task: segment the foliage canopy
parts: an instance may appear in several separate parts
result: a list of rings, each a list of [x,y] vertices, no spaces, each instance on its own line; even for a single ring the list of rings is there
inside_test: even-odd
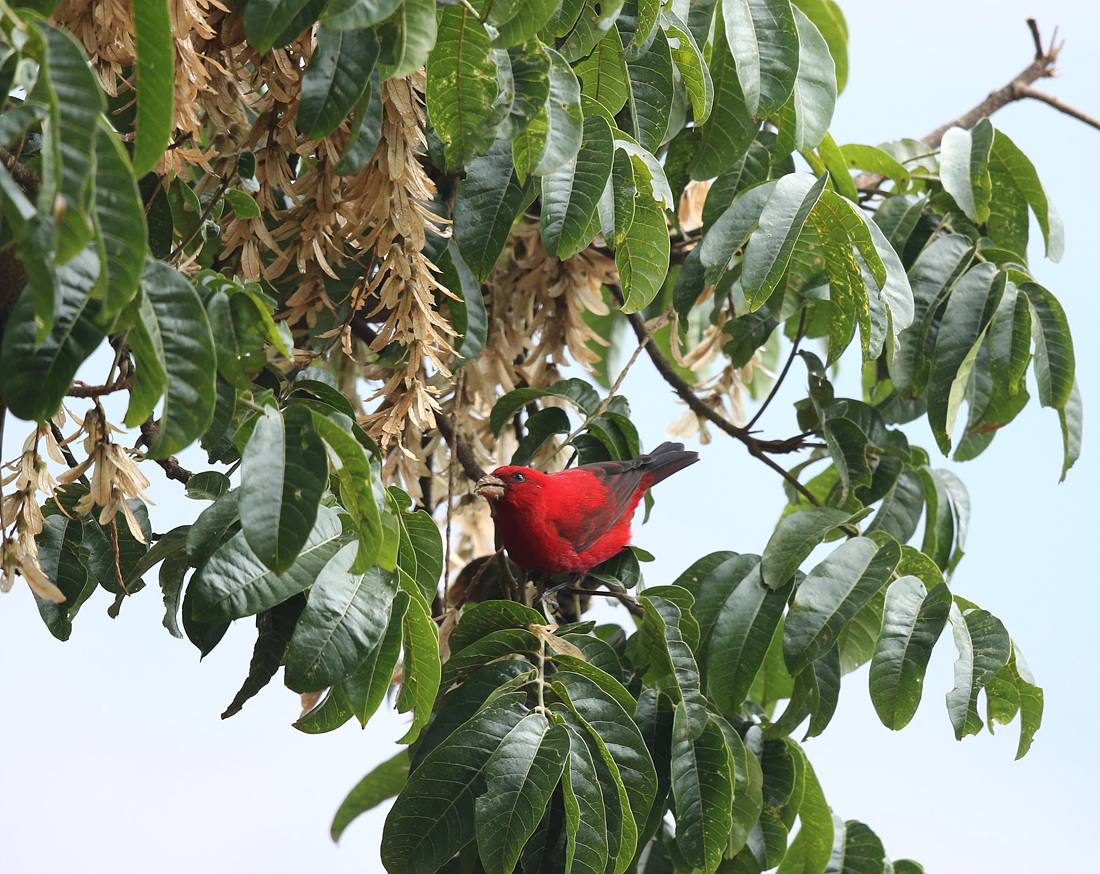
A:
[[[80,607],[103,587],[116,613],[157,565],[167,631],[210,653],[235,619],[256,617],[255,655],[229,717],[278,674],[309,703],[296,728],[312,734],[371,719],[397,677],[396,707],[413,719],[400,752],[362,779],[335,815],[334,838],[360,813],[395,795],[380,853],[390,874],[444,871],[728,872],[920,871],[917,862],[891,862],[870,827],[835,815],[798,740],[827,729],[844,676],[869,661],[869,693],[882,724],[900,730],[917,711],[930,652],[948,626],[959,654],[947,714],[958,739],[988,726],[1020,718],[1019,757],[1027,752],[1042,715],[1042,693],[1002,622],[949,588],[970,520],[966,486],[932,457],[976,458],[1028,402],[1027,373],[1062,423],[1064,476],[1080,452],[1081,413],[1069,327],[1059,302],[1028,269],[1029,213],[1057,261],[1063,229],[1031,162],[987,117],[928,141],[836,144],[828,129],[847,76],[847,26],[833,0],[430,2],[426,0],[236,0],[235,4],[41,2],[0,6],[0,330],[0,413],[35,423],[0,503],[3,586],[22,574],[52,635],[67,640]],[[493,553],[491,520],[470,486],[490,460],[545,467],[637,456],[642,446],[617,380],[619,351],[641,352],[689,407],[674,429],[683,437],[717,427],[777,473],[789,503],[760,554],[686,556],[678,579],[643,585],[639,550],[626,551],[592,571],[581,594],[533,600],[552,580],[524,579]],[[191,523],[157,535],[142,495],[153,462],[205,506]],[[807,374],[796,435],[763,439],[753,427],[793,368]],[[625,604],[633,621],[597,626],[582,611],[596,590]],[[101,398],[126,392],[125,427],[138,430],[133,449],[116,442]],[[106,342],[115,354],[102,386],[73,382],[79,367]],[[836,366],[861,368],[862,396],[838,397],[831,381]],[[926,416],[937,446],[912,445],[900,425]],[[211,469],[187,472],[173,456],[198,443]],[[762,402],[746,424],[745,397]]]

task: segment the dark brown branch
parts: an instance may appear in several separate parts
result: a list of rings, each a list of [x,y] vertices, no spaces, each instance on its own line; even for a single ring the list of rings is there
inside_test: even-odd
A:
[[[37,195],[41,186],[41,179],[38,173],[24,166],[15,155],[0,146],[0,159],[15,182],[28,194],[32,196]]]
[[[1022,93],[1021,89],[1026,88],[1037,79],[1055,76],[1054,65],[1062,46],[1052,43],[1046,50],[1042,48],[1037,25],[1033,19],[1028,19],[1028,25],[1036,46],[1036,54],[1033,61],[1004,86],[992,92],[982,101],[961,116],[941,126],[920,140],[934,150],[938,148],[946,131],[954,127],[958,127],[968,130],[974,127],[981,119],[989,116],[1010,103],[1035,95]],[[886,177],[880,174],[864,173],[854,178],[856,188],[863,192],[876,188]],[[1075,111],[1068,113],[1068,108],[1060,110],[1079,118]]]
[[[795,477],[770,457],[766,453],[786,453],[800,450],[808,445],[804,440],[809,434],[799,434],[785,440],[759,440],[750,433],[748,429],[734,425],[701,400],[692,388],[680,376],[654,343],[647,343],[645,347],[656,370],[692,411],[708,420],[725,433],[743,443],[751,455],[757,458],[780,475],[815,506],[821,506],[820,501]],[[638,313],[631,313],[628,319],[640,342],[649,336],[642,316]]]
[[[122,375],[110,384],[95,386],[91,386],[79,381],[74,381],[66,395],[70,397],[81,398],[94,398],[131,388],[133,381],[133,375],[131,374]]]
[[[186,484],[194,474],[181,466],[175,456],[171,456],[165,459],[151,459],[164,470],[168,479],[177,481]],[[141,441],[147,446],[151,447],[155,441],[159,428],[150,416],[140,427]]]
[[[436,426],[450,447],[453,457],[459,461],[467,478],[474,483],[486,474],[485,470],[481,469],[472,451],[457,432],[452,421],[445,415],[441,413],[436,413]]]
[[[1054,96],[1038,90],[1028,85],[1022,84],[1016,84],[1015,89],[1018,98],[1030,98],[1042,101],[1064,113],[1095,128],[1100,129],[1100,120],[1081,111]]]

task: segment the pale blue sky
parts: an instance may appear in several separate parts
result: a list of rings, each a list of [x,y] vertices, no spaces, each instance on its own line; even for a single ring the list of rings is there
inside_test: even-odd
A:
[[[1096,864],[1093,843],[1100,779],[1090,733],[1098,721],[1094,620],[1100,613],[1094,553],[1098,468],[1089,426],[1097,396],[1100,355],[1088,329],[1100,321],[1094,258],[1100,229],[1094,206],[1100,185],[1100,133],[1033,101],[1003,109],[993,118],[1033,160],[1067,227],[1062,264],[1046,263],[1033,245],[1034,271],[1062,302],[1076,335],[1078,376],[1087,410],[1084,457],[1060,486],[1060,436],[1056,414],[1033,405],[976,461],[952,466],[968,485],[974,509],[966,553],[952,588],[1003,619],[1047,695],[1044,723],[1027,758],[1013,763],[1018,725],[956,743],[944,708],[955,653],[948,636],[941,640],[928,671],[923,703],[912,724],[897,734],[882,727],[869,703],[865,668],[845,678],[837,716],[824,735],[805,744],[829,802],[842,818],[859,818],[875,829],[892,858],[914,857],[931,872],[1087,870]],[[0,602],[0,865],[26,874],[269,871],[381,872],[377,849],[384,812],[369,814],[350,826],[338,848],[327,838],[331,814],[360,776],[393,753],[406,720],[380,716],[363,732],[351,724],[329,735],[308,737],[291,728],[298,700],[277,681],[228,721],[218,719],[245,675],[255,632],[251,621],[240,621],[201,666],[193,647],[166,634],[155,577],[148,589],[125,604],[119,620],[108,620],[103,592],[85,606],[66,645],[49,637],[22,582]],[[849,0],[850,76],[831,130],[838,143],[919,137],[973,105],[1024,67],[1033,53],[1024,18],[1035,14],[1046,39],[1056,24],[1067,44],[1058,66],[1062,78],[1036,85],[1100,116],[1100,12],[1094,0],[889,3]],[[645,572],[648,585],[669,582],[695,558],[713,550],[760,551],[784,501],[776,477],[730,441],[718,438],[701,450],[702,462],[660,485],[652,521],[636,528],[635,541],[659,557]],[[624,386],[645,445],[655,446],[682,410],[641,365]],[[158,532],[192,519],[198,509],[152,470],[152,516]],[[760,423],[770,436],[793,434],[789,399],[779,398]],[[3,457],[9,459],[25,436],[20,424],[8,419]],[[909,438],[932,450],[931,434],[918,422]],[[796,364],[791,382],[806,378]],[[202,458],[183,462],[202,470]]]

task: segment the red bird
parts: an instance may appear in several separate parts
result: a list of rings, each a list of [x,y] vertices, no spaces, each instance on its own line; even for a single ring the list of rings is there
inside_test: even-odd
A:
[[[651,452],[627,461],[598,462],[548,474],[523,466],[502,466],[479,480],[474,490],[493,504],[501,539],[512,560],[522,567],[535,572],[585,572],[621,551],[629,543],[631,518],[644,493],[655,484],[698,460],[698,453],[684,450],[682,443],[665,442]]]

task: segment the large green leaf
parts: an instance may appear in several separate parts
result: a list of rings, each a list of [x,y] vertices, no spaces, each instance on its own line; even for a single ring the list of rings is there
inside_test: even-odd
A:
[[[625,314],[640,311],[651,302],[663,286],[668,269],[670,253],[670,241],[663,208],[643,191],[634,198],[634,216],[625,238],[614,254],[625,299],[622,310]]]
[[[432,618],[431,609],[415,582],[399,569],[398,576],[402,590],[411,597],[403,619],[403,641],[404,655],[401,689],[396,702],[398,711],[402,713],[413,712],[412,722],[407,732],[399,739],[398,743],[413,743],[431,718],[432,708],[441,680],[438,628]]]
[[[97,280],[100,265],[94,248],[89,247],[65,264],[51,269],[57,294],[57,305],[52,311],[51,328],[41,343],[36,343],[36,319],[31,293],[24,293],[17,300],[5,328],[0,356],[0,387],[6,407],[17,417],[44,423],[57,412],[79,367],[104,339],[105,331],[97,320],[101,304],[90,297]]]
[[[718,868],[728,841],[731,827],[734,777],[730,755],[721,730],[713,720],[707,720],[705,731],[693,739],[687,729],[687,717],[682,703],[676,707],[671,758],[671,785],[675,806],[677,830],[676,836],[677,848],[687,863],[710,874]]]
[[[798,8],[810,18],[821,33],[827,44],[835,66],[836,88],[838,92],[843,90],[846,84],[848,72],[848,58],[847,54],[848,30],[842,11],[834,0],[792,0],[792,5]]]
[[[381,843],[381,860],[390,874],[416,874],[437,870],[475,837],[475,800],[486,791],[485,769],[489,759],[512,729],[530,712],[523,703],[523,694],[512,693],[500,696],[487,705],[434,749],[408,779],[387,816]]]
[[[959,280],[949,297],[937,336],[931,363],[927,397],[929,424],[942,452],[947,455],[951,445],[951,432],[957,410],[962,400],[962,393],[959,382],[965,387],[967,374],[961,372],[964,362],[979,340],[984,328],[983,315],[994,310],[1004,289],[1005,277],[995,266],[986,262],[974,266]],[[993,307],[989,308],[989,300],[993,300]]]
[[[281,573],[291,568],[305,543],[318,513],[318,504],[328,483],[328,461],[323,442],[313,427],[311,412],[304,406],[291,406],[281,416],[277,410],[267,407],[257,415],[256,423],[242,455],[240,510],[243,534],[254,554],[271,570]]]
[[[793,11],[789,0],[723,0],[722,8],[727,38],[736,63],[738,76],[749,113],[756,117],[763,118],[777,112],[791,95],[799,66],[799,36]]]
[[[818,179],[808,174],[794,173],[781,178],[760,214],[758,226],[749,239],[743,259],[742,288],[751,309],[755,309],[764,303],[775,289],[789,265],[797,239],[827,183],[827,174]]]
[[[243,5],[243,15],[246,35],[249,42],[261,55],[273,47],[291,41],[317,18],[325,4],[322,0],[254,0]]]
[[[563,260],[584,249],[591,241],[595,233],[589,233],[596,215],[598,202],[611,173],[614,150],[611,131],[607,121],[599,114],[584,119],[582,145],[576,156],[551,173],[544,174],[541,181],[542,203],[540,222],[542,240],[548,254]]]
[[[110,324],[118,313],[130,303],[137,291],[147,248],[145,215],[140,193],[124,147],[102,117],[98,121],[96,135],[95,211],[93,216],[99,242],[102,246],[101,258],[104,271],[105,286],[100,317],[105,324]]]
[[[664,142],[672,110],[674,78],[673,65],[668,41],[663,31],[659,30],[649,49],[635,60],[627,64],[630,102],[630,112],[634,138],[646,149],[654,151]]]
[[[378,28],[378,36],[383,49],[379,65],[382,80],[408,77],[425,64],[437,39],[437,24],[435,3],[431,0],[403,0],[394,15]]]
[[[558,52],[544,46],[543,50],[550,59],[549,76],[550,91],[544,106],[544,113],[540,115],[543,133],[539,150],[530,156],[530,162],[523,171],[539,175],[551,172],[564,164],[575,156],[581,145],[583,118],[580,103],[580,83],[570,65]],[[536,119],[531,128],[540,123]]]
[[[297,561],[285,573],[277,574],[265,566],[250,549],[242,532],[236,533],[221,545],[196,573],[188,587],[194,618],[207,623],[231,620],[266,610],[310,586],[336,553],[348,543],[349,537],[342,533],[338,512],[325,508],[318,515],[316,523],[310,531]],[[220,505],[214,504],[207,512]]]
[[[710,72],[712,77],[714,96],[712,111],[706,122],[702,124],[695,158],[690,166],[690,178],[698,180],[708,179],[733,168],[744,155],[751,144],[758,127],[747,104],[723,27],[720,21],[716,26],[716,33],[711,55]]]
[[[174,94],[174,49],[168,3],[163,0],[152,0],[152,2],[138,3],[132,8],[136,59],[136,87],[137,93],[136,138],[133,156],[134,174],[139,178],[152,170],[168,146],[173,130]]]
[[[516,2],[509,0],[509,2],[493,2],[488,9],[489,22],[496,28],[497,34],[494,38],[493,45],[499,47],[509,47],[528,41],[551,20],[558,8],[558,0],[526,0],[526,2]]]
[[[488,874],[511,874],[524,845],[534,832],[562,775],[569,752],[569,737],[564,726],[551,724],[541,712],[530,712],[502,740],[490,757],[484,769],[486,791],[476,800],[477,841],[481,860]]]
[[[944,133],[941,146],[940,161],[940,178],[944,187],[971,221],[983,223],[989,219],[990,199],[989,156],[993,138],[993,129],[988,119],[982,119],[971,131],[955,126]]]
[[[705,123],[711,112],[714,100],[714,87],[709,68],[704,60],[702,52],[686,24],[670,11],[665,11],[662,23],[676,67],[691,99],[693,120],[695,125],[701,125]]]
[[[156,438],[148,453],[156,459],[177,453],[203,435],[213,419],[215,407],[215,347],[207,315],[197,292],[184,276],[164,262],[148,259],[142,277],[142,288],[152,307],[142,309],[137,331],[146,333],[141,342],[146,356],[154,355],[165,369],[167,380],[163,409]],[[141,423],[131,419],[129,410],[126,423],[132,427]]]
[[[791,96],[795,117],[794,145],[799,151],[815,148],[825,136],[831,122],[837,94],[836,70],[827,42],[813,22],[797,5],[792,7],[797,32],[799,47],[798,67]]]
[[[1034,678],[1019,649],[1014,644],[1012,654],[1008,662],[994,677],[986,687],[987,705],[987,724],[992,734],[994,721],[1007,725],[1019,712],[1021,721],[1019,742],[1016,757],[1017,761],[1029,751],[1035,733],[1041,725],[1043,706],[1043,690],[1035,685]]]
[[[954,640],[959,656],[954,665],[955,686],[946,696],[948,712],[957,739],[980,732],[982,721],[977,709],[978,694],[1008,662],[1012,652],[1012,646],[1008,633],[999,619],[986,611],[977,609],[966,609],[965,614],[954,601],[949,609]]]
[[[625,104],[630,94],[630,85],[626,64],[623,58],[621,39],[617,28],[612,28],[587,57],[577,63],[574,68],[581,84],[581,94],[602,108],[609,118],[613,118]]]
[[[1032,334],[1035,345],[1034,371],[1039,390],[1040,404],[1061,410],[1068,403],[1074,385],[1075,363],[1073,345],[1067,318],[1061,305],[1049,291],[1036,283],[1026,282],[1018,290],[1026,296],[1031,305],[1032,317]]]
[[[496,140],[486,154],[471,161],[467,167],[467,174],[456,190],[454,208],[454,235],[463,259],[480,282],[487,279],[504,247],[509,232],[522,205],[524,190],[515,173],[511,145],[507,140]]]
[[[666,692],[670,692],[674,701],[683,705],[686,720],[684,728],[692,738],[699,738],[707,723],[706,702],[701,693],[699,672],[694,655],[681,633],[681,610],[675,603],[667,598],[646,594],[640,600],[646,610],[645,622],[653,623],[656,627],[654,636],[661,648],[660,660],[668,664],[669,682],[661,684]],[[647,662],[650,676],[659,679],[657,668],[652,657]]]
[[[608,807],[610,803],[617,804],[617,799],[605,798],[612,788],[602,786],[593,755],[583,737],[571,726],[567,726],[569,745],[569,756],[562,781],[567,830],[567,838],[565,870],[581,872],[604,872],[608,865],[609,843],[612,839],[608,832]]]
[[[886,593],[881,634],[876,642],[869,675],[871,698],[880,719],[887,727],[896,730],[905,726],[915,713],[921,698],[925,670],[933,648],[946,622],[951,602],[950,592],[942,582],[930,594],[917,576],[904,576],[891,583]]]
[[[792,514],[782,520],[769,540],[761,560],[762,581],[772,591],[782,586],[793,577],[801,563],[820,542],[832,531],[849,520],[849,515],[841,510],[829,508],[814,508]]]
[[[998,130],[994,135],[990,155],[999,161],[1003,172],[1010,178],[1033,211],[1044,236],[1047,257],[1055,261],[1060,260],[1063,251],[1064,233],[1060,218],[1050,203],[1031,161],[1003,132]],[[1026,243],[1026,215],[1024,221],[1025,230],[1024,239]]]
[[[591,384],[582,379],[575,378],[556,382],[545,389],[523,388],[515,389],[497,400],[490,415],[490,425],[494,434],[498,435],[509,420],[529,403],[542,397],[549,396],[568,401],[585,414],[593,413],[600,404],[600,397]]]
[[[409,771],[409,758],[407,750],[403,749],[392,757],[374,768],[352,789],[337,810],[330,828],[330,834],[334,842],[338,841],[346,827],[358,816],[397,794],[407,782]]]
[[[490,38],[484,27],[464,5],[441,6],[438,17],[438,36],[427,63],[425,100],[432,123],[443,144],[448,169],[453,169],[486,152],[495,138],[495,128],[501,117],[494,100],[497,96],[496,68],[489,56]]]
[[[273,678],[281,664],[297,620],[305,604],[305,598],[299,594],[256,616],[258,633],[246,679],[228,707],[221,715],[223,720],[238,713],[246,702],[257,694]]]
[[[322,25],[317,29],[316,46],[302,77],[301,94],[296,117],[297,128],[305,135],[316,140],[323,139],[336,130],[371,86],[371,75],[379,54],[379,44],[373,29],[335,30]]]
[[[352,574],[350,568],[356,552],[356,544],[348,544],[335,554],[318,572],[309,593],[309,599],[295,629],[286,654],[286,685],[297,693],[319,691],[351,675],[381,641],[386,628],[396,587],[393,581],[393,573],[374,567],[364,573]]]
[[[899,545],[892,541],[880,548],[870,538],[858,537],[845,542],[813,569],[798,587],[784,627],[783,655],[792,675],[823,655],[834,645],[841,631],[863,606],[886,585],[900,560],[901,552]]]
[[[400,4],[402,0],[331,0],[326,5],[320,17],[321,24],[334,30],[346,30],[370,27],[380,23],[390,17]]]
[[[743,577],[722,605],[716,617],[707,648],[706,676],[709,692],[725,713],[735,713],[740,710],[766,655],[791,591],[790,585],[774,590],[764,586],[759,563]]]

